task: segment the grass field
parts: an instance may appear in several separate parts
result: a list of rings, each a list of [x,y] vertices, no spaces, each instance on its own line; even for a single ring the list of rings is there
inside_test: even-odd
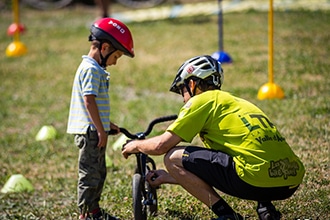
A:
[[[65,133],[73,78],[82,55],[87,53],[89,48],[87,27],[95,17],[95,11],[87,8],[72,8],[54,12],[43,12],[24,9],[21,13],[22,23],[27,27],[27,31],[20,39],[28,48],[27,55],[17,58],[9,58],[5,56],[5,49],[13,40],[5,34],[12,21],[11,12],[2,11],[0,17],[0,76],[1,80],[0,87],[0,141],[1,145],[0,164],[0,188],[4,185],[10,176],[17,173],[23,174],[33,185],[35,189],[34,193],[0,194],[0,219],[77,219],[76,197],[77,163],[78,150],[73,146],[73,138]],[[305,164],[306,174],[302,185],[291,199],[275,202],[276,207],[281,210],[284,219],[330,219],[329,137],[330,133],[330,64],[329,60],[330,50],[330,12],[291,11],[275,12],[274,50],[274,64],[275,82],[283,88],[286,98],[282,100],[257,100],[257,92],[261,85],[267,82],[268,49],[267,40],[267,13],[250,11],[245,13],[231,13],[224,16],[224,39],[225,51],[232,56],[235,63],[223,65],[225,76],[224,90],[247,99],[261,107],[270,117]],[[122,58],[116,66],[107,69],[112,73],[110,90],[112,109],[111,119],[117,124],[134,132],[143,130],[149,120],[159,116],[177,113],[182,104],[182,98],[168,92],[169,87],[178,68],[184,60],[196,55],[210,54],[218,50],[217,17],[213,16],[128,24],[134,35],[136,58]],[[132,219],[131,178],[134,168],[134,158],[124,159],[118,151],[113,151],[111,145],[117,137],[109,137],[108,155],[114,161],[114,167],[110,168],[102,199],[102,207],[123,219]],[[153,219],[209,219],[214,216],[208,209],[177,186],[162,186],[159,192],[159,215]],[[225,199],[242,215],[249,215],[251,219],[256,219],[255,202],[240,200],[224,195]],[[36,142],[35,137],[41,126],[52,124],[59,131],[55,141]],[[159,125],[152,135],[162,132],[168,125]],[[163,167],[161,157],[155,157],[158,167]]]

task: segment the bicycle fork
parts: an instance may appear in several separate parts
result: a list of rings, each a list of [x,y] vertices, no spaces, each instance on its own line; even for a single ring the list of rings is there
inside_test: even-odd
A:
[[[147,173],[150,169],[151,168],[146,165],[149,163],[151,163],[152,167],[152,169],[156,169],[156,167],[154,161],[147,155],[143,153],[138,153],[136,154],[137,160],[137,173],[140,173],[142,178],[141,177],[142,185],[141,183],[142,188],[141,190],[143,193],[143,202],[142,200],[143,205],[156,205],[157,203],[156,199],[154,199],[154,195],[151,189],[151,187],[148,182],[147,184],[146,177]]]

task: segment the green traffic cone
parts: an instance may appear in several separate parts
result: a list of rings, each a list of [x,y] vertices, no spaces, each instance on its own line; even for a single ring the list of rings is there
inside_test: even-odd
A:
[[[56,138],[57,132],[55,128],[52,126],[50,125],[46,125],[42,127],[39,131],[36,136],[36,140],[39,141],[51,140]]]
[[[34,188],[32,185],[23,175],[19,174],[13,174],[8,180],[4,186],[1,190],[2,193],[21,192],[31,192],[35,189]]]
[[[123,145],[128,141],[126,140],[129,140],[129,138],[128,138],[123,134],[113,143],[112,147],[114,151],[121,150]]]
[[[112,167],[114,166],[114,165],[112,160],[106,153],[105,157],[106,167],[109,167],[107,168]]]

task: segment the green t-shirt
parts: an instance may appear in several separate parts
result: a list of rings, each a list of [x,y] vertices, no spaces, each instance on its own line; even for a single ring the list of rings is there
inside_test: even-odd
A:
[[[262,187],[295,186],[301,183],[305,172],[303,164],[290,148],[285,139],[264,113],[257,107],[251,103],[243,99],[233,96],[229,93],[218,90],[211,90],[195,96],[190,99],[181,109],[177,120],[170,125],[167,130],[173,132],[187,142],[191,142],[196,135],[198,134],[206,147],[224,152],[232,156],[236,165],[236,171],[239,177],[246,182],[252,185]]]

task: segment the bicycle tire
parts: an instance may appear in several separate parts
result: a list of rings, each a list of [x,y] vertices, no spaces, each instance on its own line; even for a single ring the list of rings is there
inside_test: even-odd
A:
[[[158,204],[157,193],[156,188],[151,187],[149,183],[145,183],[147,184],[148,193],[149,191],[152,196],[153,197],[148,199],[152,199],[154,202],[155,203],[148,206],[148,211],[151,217],[152,216],[157,216],[158,208]]]
[[[138,9],[139,8],[149,8],[157,6],[163,3],[166,0],[117,0],[117,2],[127,7],[132,8]]]
[[[147,218],[146,207],[142,204],[143,196],[143,191],[144,189],[142,183],[142,178],[141,174],[137,173],[136,172],[133,176],[132,189],[133,207],[134,220],[146,220]]]
[[[23,2],[27,4],[29,6],[36,9],[41,10],[53,10],[63,8],[69,5],[74,1],[72,0],[23,0]]]
[[[156,188],[153,188],[146,180],[146,188],[149,194],[150,196],[151,194],[151,199],[149,195],[148,198],[149,199],[153,201],[153,204],[150,204],[148,208],[148,211],[151,216],[156,216],[158,211],[158,201]],[[147,158],[146,162],[150,165],[147,165],[147,171],[148,173],[151,169],[152,167],[152,170],[156,170],[156,166],[154,161],[152,158],[148,157]]]

